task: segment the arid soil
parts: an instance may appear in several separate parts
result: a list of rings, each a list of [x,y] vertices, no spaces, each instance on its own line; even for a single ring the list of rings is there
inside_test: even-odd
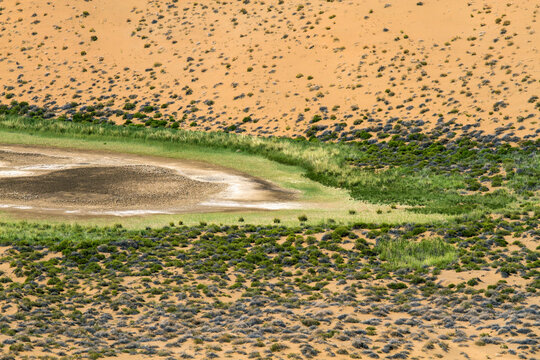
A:
[[[0,208],[9,211],[20,211],[70,215],[133,215],[159,213],[176,213],[190,211],[214,211],[247,207],[256,208],[292,206],[294,195],[268,182],[229,170],[200,163],[161,158],[141,157],[119,154],[45,148],[28,148],[17,146],[3,146],[0,150]]]
[[[0,179],[0,186],[2,190],[2,199],[9,201],[21,201],[28,204],[32,203],[49,204],[62,206],[67,205],[85,207],[108,207],[120,208],[138,206],[161,206],[164,202],[172,205],[178,202],[189,204],[195,204],[209,195],[220,190],[220,186],[216,184],[198,182],[179,175],[171,170],[148,166],[93,167],[86,167],[53,171],[43,175]]]
[[[495,137],[508,141],[539,138],[538,117],[540,105],[539,3],[533,0],[509,1],[428,0],[380,1],[337,1],[315,0],[309,3],[285,1],[155,1],[147,0],[113,1],[106,0],[70,1],[4,0],[0,5],[0,101],[6,105],[15,100],[46,108],[45,116],[64,115],[81,119],[78,113],[90,112],[94,116],[119,123],[145,123],[149,126],[177,126],[190,129],[235,131],[266,136],[285,135],[350,140],[367,137],[366,132],[379,141],[387,141],[389,134],[411,135],[419,132],[450,138],[464,133],[481,140],[491,141]]]

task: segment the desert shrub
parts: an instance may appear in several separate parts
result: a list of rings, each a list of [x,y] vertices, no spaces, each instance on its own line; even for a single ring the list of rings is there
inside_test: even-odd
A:
[[[279,343],[275,343],[270,346],[270,351],[273,352],[278,352],[287,349],[288,347],[287,345]]]

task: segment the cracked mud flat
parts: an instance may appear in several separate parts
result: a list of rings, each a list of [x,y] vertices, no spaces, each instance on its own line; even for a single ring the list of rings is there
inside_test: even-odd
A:
[[[299,205],[293,202],[295,195],[266,181],[231,170],[193,161],[110,153],[17,146],[0,146],[0,209],[16,213],[63,214],[69,216],[96,216],[103,215],[126,216],[152,214],[169,214],[191,212],[222,211],[245,208],[254,209],[279,209],[294,208]]]

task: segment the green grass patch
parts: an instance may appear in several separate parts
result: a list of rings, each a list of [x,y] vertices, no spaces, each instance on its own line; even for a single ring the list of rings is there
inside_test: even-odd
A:
[[[412,207],[414,212],[457,215],[479,210],[491,211],[505,207],[517,199],[504,187],[484,195],[482,185],[471,188],[470,181],[472,175],[464,175],[464,171],[448,171],[443,167],[433,167],[420,159],[424,154],[419,146],[402,146],[390,151],[383,151],[363,143],[347,144],[324,143],[275,138],[264,138],[213,132],[197,132],[169,129],[148,129],[128,126],[100,125],[24,118],[19,116],[3,115],[0,119],[0,129],[5,132],[15,132],[54,137],[61,136],[74,139],[150,144],[161,147],[161,153],[181,152],[188,155],[190,147],[196,147],[199,154],[205,148],[207,155],[223,152],[254,155],[284,165],[297,167],[308,179],[323,185],[347,190],[352,198],[376,204],[400,204]],[[464,159],[479,157],[484,167],[489,165],[489,161],[506,159],[511,166],[511,160],[519,155],[519,148],[506,148],[505,152],[491,156],[463,155]],[[512,179],[514,184],[530,183],[540,165],[533,161],[527,168],[528,179],[515,179],[521,176],[517,172]],[[438,157],[450,156],[456,149],[444,150],[444,146],[435,148]],[[419,160],[416,165],[404,160],[409,157]],[[229,162],[223,165],[238,163],[238,159],[231,157]],[[394,162],[394,158],[402,159],[402,164]],[[462,165],[471,168],[471,164],[463,161]],[[474,163],[474,170],[480,164]],[[451,157],[453,162],[460,159]],[[210,160],[216,155],[208,155]],[[266,171],[263,167],[256,171]],[[311,189],[302,189],[308,193]]]
[[[381,260],[386,261],[393,270],[404,268],[413,269],[419,269],[425,266],[445,267],[457,258],[456,250],[453,246],[437,238],[434,239],[424,239],[420,241],[414,241],[403,239],[384,239],[379,241],[374,249],[379,255]]]
[[[141,139],[127,135],[115,134],[101,134],[104,128],[95,127],[91,128],[97,134],[87,134],[81,130],[86,126],[59,122],[56,131],[17,130],[2,128],[0,119],[0,143],[36,146],[51,146],[62,148],[125,153],[201,161],[221,167],[238,170],[247,174],[268,180],[284,188],[297,192],[298,196],[297,200],[303,207],[299,210],[264,211],[260,210],[242,210],[227,212],[212,212],[165,215],[136,216],[123,218],[99,217],[84,218],[80,217],[67,218],[53,215],[40,218],[31,218],[33,222],[44,224],[59,224],[64,223],[106,226],[119,222],[125,227],[138,229],[150,226],[155,227],[163,226],[181,221],[187,225],[196,225],[202,222],[218,224],[242,224],[238,221],[241,216],[244,224],[265,225],[274,224],[274,219],[280,219],[280,224],[287,226],[295,226],[300,224],[299,216],[306,215],[308,225],[331,222],[346,224],[357,222],[393,224],[411,222],[426,223],[450,219],[452,216],[435,213],[431,214],[411,213],[407,207],[396,207],[392,208],[388,205],[370,203],[353,199],[347,190],[324,185],[313,180],[306,176],[306,170],[300,166],[289,165],[274,161],[262,156],[232,148],[203,146],[192,143],[184,143],[150,139]],[[1,219],[10,221],[31,220],[23,213],[15,214],[6,211],[2,213]],[[72,129],[80,129],[80,133],[72,133]]]

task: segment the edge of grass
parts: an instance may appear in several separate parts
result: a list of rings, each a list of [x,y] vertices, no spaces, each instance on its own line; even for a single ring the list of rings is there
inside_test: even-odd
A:
[[[0,115],[0,130],[5,132],[28,134],[32,136],[56,138],[61,137],[83,141],[106,141],[118,143],[136,143],[159,147],[161,155],[165,153],[172,154],[183,151],[184,156],[192,149],[192,159],[201,159],[201,153],[212,154],[209,159],[219,153],[234,156],[248,155],[266,159],[282,165],[295,167],[298,175],[303,175],[312,181],[310,187],[304,188],[296,182],[277,182],[286,187],[302,190],[308,199],[311,190],[314,199],[317,195],[317,187],[335,188],[341,199],[348,197],[368,203],[380,205],[389,204],[400,204],[406,206],[411,213],[411,218],[415,218],[414,213],[449,216],[468,214],[479,211],[502,209],[515,202],[516,198],[505,190],[498,190],[485,194],[467,194],[463,190],[466,186],[465,180],[460,174],[447,175],[435,174],[428,171],[415,172],[403,167],[397,167],[375,171],[354,165],[356,160],[367,155],[349,144],[312,142],[278,138],[264,138],[242,135],[212,132],[208,133],[164,128],[152,129],[104,124],[77,123],[55,120],[48,120],[29,118],[13,115]],[[333,194],[324,200],[336,198]],[[243,171],[250,173],[244,166]],[[251,171],[252,175],[261,176]],[[235,167],[239,165],[237,160]]]
[[[195,225],[202,222],[221,224],[243,224],[266,225],[277,224],[289,226],[296,226],[301,224],[312,225],[329,222],[344,224],[355,222],[390,223],[394,224],[409,222],[425,223],[448,220],[453,217],[442,214],[425,214],[409,212],[407,207],[392,208],[384,204],[374,204],[352,199],[346,189],[327,186],[307,178],[305,169],[299,166],[283,164],[255,154],[219,147],[208,147],[191,143],[186,144],[149,139],[142,139],[101,134],[100,129],[90,128],[98,134],[79,132],[74,135],[69,131],[42,131],[14,128],[4,128],[0,123],[0,143],[21,145],[50,146],[59,148],[90,149],[94,151],[119,152],[150,156],[155,156],[202,161],[230,168],[269,180],[284,188],[297,191],[300,195],[298,201],[306,205],[305,209],[272,211],[240,209],[236,211],[153,215],[149,216],[115,217],[68,218],[51,216],[31,219],[37,223],[64,223],[94,225],[109,225],[118,222],[129,228],[142,228],[150,226],[162,226],[181,221],[188,225]],[[16,221],[27,220],[25,213],[1,212],[3,220]],[[301,215],[306,215],[307,220],[302,222],[297,218]],[[71,126],[54,128],[72,130]],[[84,130],[85,126],[74,126],[79,130]]]

